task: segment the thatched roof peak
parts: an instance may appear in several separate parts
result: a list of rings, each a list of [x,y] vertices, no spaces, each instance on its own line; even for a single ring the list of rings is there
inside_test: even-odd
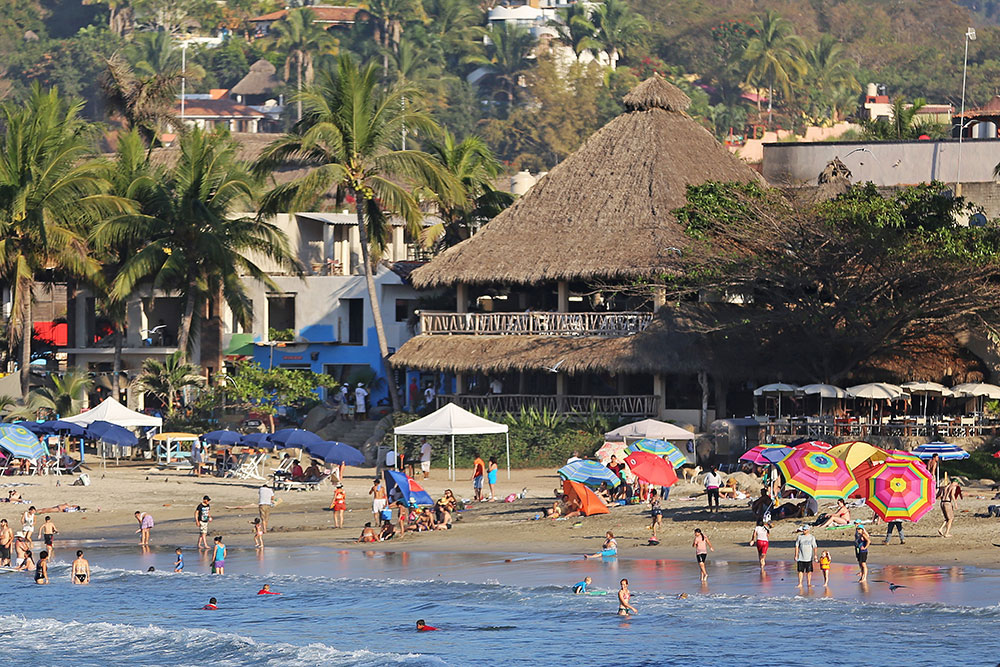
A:
[[[681,90],[669,82],[658,73],[654,73],[651,77],[642,82],[623,98],[624,103],[629,110],[636,111],[643,111],[655,108],[671,111],[685,111],[691,104],[690,98]]]

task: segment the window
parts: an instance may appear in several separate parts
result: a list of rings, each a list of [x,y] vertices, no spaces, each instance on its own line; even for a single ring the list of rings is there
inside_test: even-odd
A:
[[[290,331],[294,337],[295,329],[295,295],[269,295],[267,298],[268,314],[268,329],[283,333]]]
[[[342,299],[346,304],[348,311],[348,338],[346,342],[352,344],[363,344],[364,340],[364,299]]]
[[[416,299],[397,299],[395,302],[395,322],[407,322],[414,310],[416,305]]]

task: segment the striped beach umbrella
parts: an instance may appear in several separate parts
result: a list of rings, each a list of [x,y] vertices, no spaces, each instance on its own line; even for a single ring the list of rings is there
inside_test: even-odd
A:
[[[873,474],[867,478],[867,491],[865,502],[883,521],[916,521],[933,508],[936,489],[935,481],[922,463],[891,458],[876,468]]]
[[[578,460],[570,463],[557,471],[562,478],[589,486],[597,487],[603,482],[607,483],[609,487],[615,487],[622,482],[615,473],[603,465],[594,461]]]
[[[46,451],[36,435],[20,424],[0,424],[0,448],[7,452],[14,458],[37,459],[45,455]]]
[[[877,462],[883,461],[889,456],[887,452],[866,442],[858,441],[852,441],[838,445],[828,450],[828,454],[844,461],[852,471],[863,463],[870,460]]]
[[[661,457],[665,456],[672,466],[676,469],[689,463],[684,453],[671,443],[663,440],[649,439],[644,438],[631,444],[629,448],[630,451],[641,451],[656,455]]]
[[[802,491],[815,498],[846,498],[859,487],[845,462],[824,452],[796,450],[776,464],[785,478],[786,484]]]
[[[767,465],[774,462],[765,457],[765,453],[769,451],[782,450],[786,450],[784,456],[791,452],[791,449],[783,445],[777,444],[760,444],[748,450],[738,460],[752,463],[756,465]]]
[[[809,451],[827,451],[831,449],[832,445],[823,441],[807,441],[805,442],[797,443],[793,445],[795,449]]]
[[[904,450],[896,449],[890,449],[885,451],[889,457],[896,459],[911,461],[922,462],[921,458],[913,453]]]
[[[944,461],[961,460],[969,458],[970,454],[957,445],[950,444],[942,442],[933,442],[917,446],[911,453],[924,460],[929,459],[935,454],[938,454],[940,460]]]

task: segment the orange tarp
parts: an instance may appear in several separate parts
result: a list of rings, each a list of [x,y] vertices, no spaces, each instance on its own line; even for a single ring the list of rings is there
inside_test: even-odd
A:
[[[600,514],[608,514],[609,510],[600,498],[592,491],[580,483],[568,480],[563,480],[563,492],[572,500],[577,502],[581,509],[581,513],[585,516]]]

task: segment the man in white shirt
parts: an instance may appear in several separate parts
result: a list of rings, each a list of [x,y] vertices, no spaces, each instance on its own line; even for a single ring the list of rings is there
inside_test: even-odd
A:
[[[394,449],[390,449],[390,450],[386,452],[385,461],[385,467],[391,470],[395,470],[397,461],[397,454]]]
[[[271,508],[274,504],[274,494],[272,489],[265,483],[259,487],[258,496],[258,509],[263,532],[267,532],[269,515]]]
[[[367,408],[366,403],[366,398],[370,393],[364,388],[363,384],[359,382],[355,390],[355,419],[361,421],[366,420],[366,412]]]
[[[490,392],[495,395],[502,394],[502,381],[498,378],[493,378],[490,382]]]
[[[429,477],[432,449],[431,445],[425,437],[420,446],[420,460],[422,473],[425,480]]]
[[[435,395],[435,391],[430,383],[428,383],[424,391],[424,402],[426,407],[432,407],[434,401]]]

